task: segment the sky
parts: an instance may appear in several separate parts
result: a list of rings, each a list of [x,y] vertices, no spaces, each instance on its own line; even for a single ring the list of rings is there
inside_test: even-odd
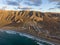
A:
[[[44,12],[60,12],[60,0],[0,0],[0,9],[5,10],[31,10]]]

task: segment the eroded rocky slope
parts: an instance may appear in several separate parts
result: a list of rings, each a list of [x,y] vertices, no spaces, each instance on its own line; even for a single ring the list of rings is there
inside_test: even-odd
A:
[[[0,28],[6,27],[6,26],[18,28],[19,26],[20,31],[22,29],[26,31],[26,32],[29,32],[37,35],[40,36],[53,39],[60,40],[60,13],[49,13],[51,12],[45,13],[33,11],[12,11],[0,10]],[[30,31],[28,31],[28,30],[29,30]]]

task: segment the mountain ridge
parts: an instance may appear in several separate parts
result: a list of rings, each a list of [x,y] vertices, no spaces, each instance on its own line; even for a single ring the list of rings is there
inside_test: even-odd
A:
[[[60,13],[45,13],[34,11],[12,11],[0,10],[0,28],[7,27],[5,26],[13,27],[18,28],[19,27],[18,31],[19,30],[21,30],[21,28],[27,32],[29,32],[30,34],[33,33],[31,34],[35,33],[33,34],[40,36],[41,35],[43,37],[48,38],[48,37],[52,39],[60,40],[60,34],[59,36],[60,32]],[[13,28],[13,29],[14,29],[15,28]]]

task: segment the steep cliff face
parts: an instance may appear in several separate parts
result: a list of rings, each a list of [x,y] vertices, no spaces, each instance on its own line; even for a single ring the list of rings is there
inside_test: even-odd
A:
[[[12,11],[0,10],[0,27],[9,26],[13,27],[11,26],[16,27],[24,27],[28,29],[26,30],[31,30],[29,31],[34,30],[33,33],[35,31],[39,33],[37,34],[42,34],[46,36],[53,37],[59,37],[60,40],[60,34],[59,36],[60,32],[60,13],[45,13],[33,11]]]

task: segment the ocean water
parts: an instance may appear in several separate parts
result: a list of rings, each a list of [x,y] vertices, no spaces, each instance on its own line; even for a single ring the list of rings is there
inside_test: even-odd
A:
[[[50,44],[48,43],[43,41],[39,41],[35,40],[35,38],[31,36],[25,35],[27,34],[22,34],[18,32],[12,31],[0,31],[0,45],[52,45],[54,44]]]

